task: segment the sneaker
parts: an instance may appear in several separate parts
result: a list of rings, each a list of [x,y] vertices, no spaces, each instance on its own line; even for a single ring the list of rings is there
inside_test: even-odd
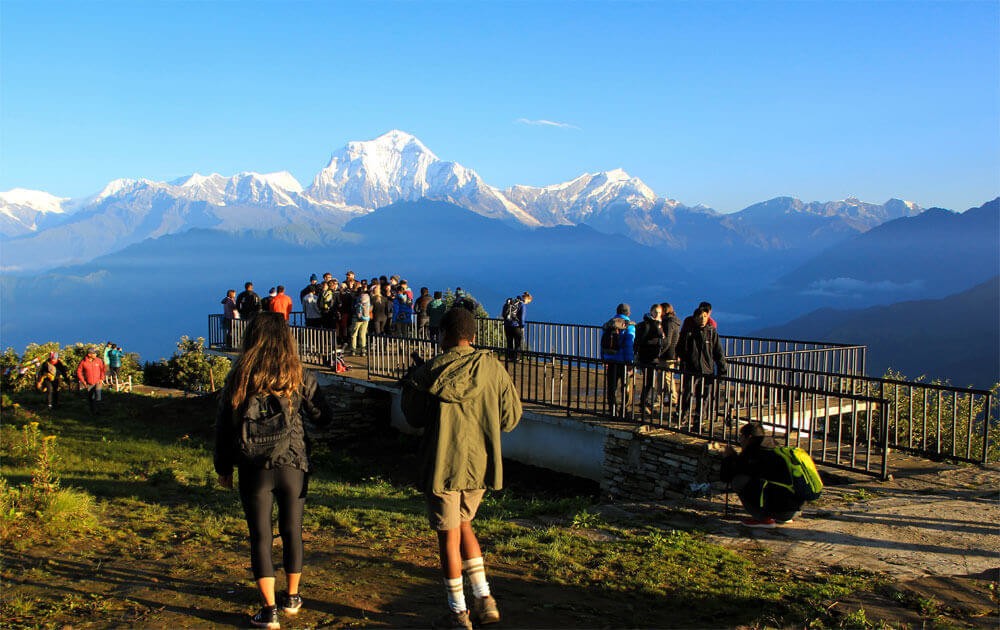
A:
[[[473,627],[469,611],[467,610],[459,613],[450,611],[434,621],[433,627],[440,629],[452,629],[473,630]]]
[[[277,630],[281,627],[278,618],[277,607],[263,606],[250,620],[250,624],[255,627],[266,628],[269,630]]]
[[[282,606],[282,611],[289,616],[294,616],[298,614],[303,604],[303,600],[299,594],[289,594],[284,599]]]
[[[742,525],[749,528],[764,529],[773,529],[777,526],[775,520],[770,518],[763,520],[750,519],[741,520]]]
[[[490,595],[481,598],[475,597],[473,601],[471,616],[478,625],[485,625],[500,622],[500,614],[495,599]]]

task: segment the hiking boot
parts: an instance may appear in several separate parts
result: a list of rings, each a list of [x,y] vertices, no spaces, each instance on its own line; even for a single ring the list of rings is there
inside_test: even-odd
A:
[[[282,606],[282,611],[289,616],[294,616],[298,614],[303,604],[303,600],[299,594],[288,594],[284,599]]]
[[[500,614],[495,599],[490,595],[481,598],[477,597],[474,598],[471,612],[471,616],[477,625],[485,625],[500,622]]]
[[[250,624],[255,627],[262,628],[266,628],[269,630],[278,630],[280,625],[276,606],[263,606],[250,620]]]
[[[440,617],[433,622],[433,627],[439,629],[450,629],[473,630],[473,627],[469,611],[466,610],[459,613],[450,611]]]
[[[749,528],[764,529],[774,529],[776,526],[776,521],[770,518],[763,520],[758,520],[750,518],[751,519],[745,519],[740,523],[744,526]]]

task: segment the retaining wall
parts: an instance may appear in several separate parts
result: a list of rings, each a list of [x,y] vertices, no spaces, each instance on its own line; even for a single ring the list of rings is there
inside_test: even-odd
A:
[[[526,411],[514,432],[502,434],[504,458],[559,472],[570,474],[599,482],[604,493],[613,498],[628,500],[657,500],[687,492],[691,486],[717,479],[721,449],[709,446],[702,440],[663,430],[652,430],[648,427],[612,424]],[[336,422],[322,435],[332,437],[381,430],[391,427],[406,433],[418,432],[405,422],[400,407],[398,389],[387,384],[372,383],[330,373],[317,373],[317,377],[334,410]]]

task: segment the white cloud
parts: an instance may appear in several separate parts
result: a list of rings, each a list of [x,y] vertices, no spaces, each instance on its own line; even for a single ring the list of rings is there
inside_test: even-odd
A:
[[[580,127],[568,123],[552,121],[543,119],[539,119],[535,120],[523,118],[519,118],[515,122],[522,125],[543,126],[570,129],[580,129]]]

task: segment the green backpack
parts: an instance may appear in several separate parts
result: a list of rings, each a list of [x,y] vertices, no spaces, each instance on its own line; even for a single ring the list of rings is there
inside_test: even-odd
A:
[[[786,484],[770,480],[768,482],[785,488],[791,492],[798,498],[804,501],[814,501],[820,497],[823,489],[823,483],[816,467],[808,452],[799,447],[790,447],[780,446],[774,448],[774,452],[782,458],[788,467],[791,483]]]

